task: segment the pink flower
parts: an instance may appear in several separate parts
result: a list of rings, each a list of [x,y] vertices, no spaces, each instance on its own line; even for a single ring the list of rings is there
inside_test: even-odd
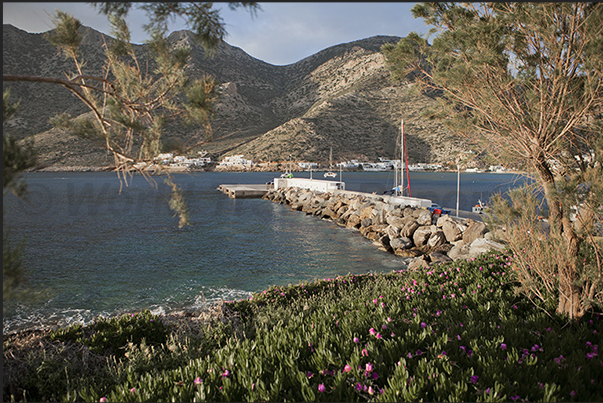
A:
[[[195,378],[193,382],[195,386],[202,384],[202,379],[200,377],[196,377],[198,378]]]
[[[369,331],[369,332],[371,335],[375,335],[376,333],[375,329],[374,328],[370,328]]]
[[[372,372],[373,370],[373,365],[371,363],[367,363],[365,367],[365,370],[368,372]]]
[[[353,342],[355,343],[359,343],[359,339],[356,337],[354,337]]]
[[[379,333],[378,333],[375,335],[377,339],[381,339],[382,337],[383,336]]]
[[[227,369],[222,373],[222,377],[228,377],[230,374],[229,370]]]
[[[326,390],[325,385],[321,383],[321,384],[318,385],[318,391],[322,393],[324,393]]]
[[[348,364],[346,364],[343,370],[344,373],[349,373],[352,369],[352,367]]]
[[[369,395],[373,395],[374,393],[374,391],[371,385],[370,387],[369,385],[368,390]]]
[[[470,381],[474,384],[476,384],[478,381],[479,377],[477,375],[473,375],[472,377],[471,375]]]
[[[366,349],[363,349],[361,353],[362,356],[367,356],[368,358],[368,353]]]
[[[135,392],[135,388],[134,387],[130,389],[130,391],[133,395]]]
[[[501,346],[500,346],[502,350],[506,350],[507,346],[505,343],[501,343]]]
[[[422,328],[426,328],[426,326],[427,326],[425,322],[421,322],[421,326]]]
[[[108,399],[105,397],[101,397],[99,400],[99,402],[108,402]]]

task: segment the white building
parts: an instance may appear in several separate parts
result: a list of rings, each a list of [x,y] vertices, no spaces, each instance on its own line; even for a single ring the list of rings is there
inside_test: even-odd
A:
[[[357,168],[361,165],[360,164],[358,160],[352,160],[345,162],[337,163],[336,166],[344,168]]]
[[[506,170],[506,168],[500,165],[491,165],[489,168],[490,171],[493,172],[505,172]]]
[[[254,165],[253,161],[243,158],[243,155],[234,155],[236,156],[232,156],[226,157],[224,158],[219,165],[221,167],[228,167],[239,166],[250,167]]]
[[[303,162],[299,162],[298,165],[300,167],[303,169],[316,169],[318,168],[318,164],[317,163]]]

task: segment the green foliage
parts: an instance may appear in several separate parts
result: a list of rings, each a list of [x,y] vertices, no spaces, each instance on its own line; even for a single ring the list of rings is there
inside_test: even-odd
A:
[[[24,244],[14,246],[9,237],[9,231],[4,229],[3,234],[3,301],[5,304],[2,309],[6,309],[6,302],[13,299],[16,296],[20,294],[17,288],[25,281],[23,257]]]
[[[36,154],[33,148],[33,142],[29,141],[21,144],[7,132],[7,128],[5,124],[17,110],[20,104],[11,104],[8,100],[10,96],[10,89],[6,89],[3,94],[3,125],[4,129],[3,134],[3,192],[9,190],[19,197],[25,196],[26,190],[26,185],[20,177],[20,173],[35,165],[36,158]]]
[[[599,375],[602,361],[598,354],[603,326],[601,314],[588,314],[580,323],[568,324],[561,317],[535,306],[523,296],[515,293],[514,259],[501,255],[487,255],[480,259],[451,263],[420,271],[401,271],[384,274],[350,275],[284,287],[272,287],[245,300],[228,303],[228,308],[239,315],[241,322],[236,332],[231,323],[213,322],[195,342],[167,338],[161,346],[150,347],[142,342],[136,347],[126,347],[128,355],[120,364],[112,364],[113,381],[72,390],[68,400],[98,401],[104,397],[110,401],[420,401],[505,401],[530,400],[598,401],[602,398]],[[62,333],[67,339],[77,337],[81,328]]]
[[[55,29],[47,33],[46,37],[53,45],[62,50],[66,59],[75,58],[82,40],[79,30],[82,26],[81,22],[69,14],[59,10],[57,10],[53,20],[55,27]]]
[[[49,336],[51,340],[69,341],[83,344],[89,347],[92,352],[120,357],[125,354],[124,347],[130,344],[139,345],[143,342],[148,345],[159,345],[167,340],[167,328],[148,311],[135,314],[127,314],[117,318],[99,318],[87,328],[77,325],[67,328],[54,331]]]
[[[594,164],[576,166],[575,155],[579,158],[601,139],[601,109],[603,105],[603,54],[594,50],[601,49],[603,33],[603,5],[596,3],[423,3],[413,7],[413,14],[437,28],[432,43],[414,33],[403,39],[396,46],[387,45],[382,48],[394,80],[411,79],[419,90],[437,93],[440,98],[439,110],[430,112],[430,117],[441,119],[448,127],[508,166],[523,169],[535,177],[543,191],[548,207],[546,211],[556,249],[563,251],[556,267],[559,302],[558,309],[572,319],[578,317],[586,311],[599,292],[603,271],[600,262],[590,268],[595,268],[588,281],[583,278],[578,255],[584,251],[582,243],[589,239],[590,254],[601,258],[600,250],[592,236],[583,232],[566,218],[576,205],[567,202],[580,196],[577,184],[593,188],[601,170]],[[582,210],[598,216],[602,198]],[[582,176],[575,174],[576,167],[582,172]],[[595,154],[600,154],[602,149],[595,149]]]

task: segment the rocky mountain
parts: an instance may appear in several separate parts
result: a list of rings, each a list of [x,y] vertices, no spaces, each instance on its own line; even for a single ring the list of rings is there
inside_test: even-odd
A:
[[[202,147],[216,159],[235,154],[242,154],[255,162],[285,161],[289,159],[325,163],[332,148],[334,162],[355,159],[366,161],[384,157],[393,158],[399,141],[400,119],[404,119],[409,159],[413,162],[448,162],[455,151],[468,149],[465,144],[446,130],[441,123],[421,118],[421,111],[436,101],[426,96],[414,95],[410,92],[411,83],[392,83],[379,48],[385,43],[396,42],[401,38],[380,36],[333,46],[293,64],[282,66],[275,66],[254,58],[240,49],[223,43],[214,57],[209,57],[187,30],[171,33],[169,40],[174,46],[188,45],[192,51],[190,73],[194,78],[206,74],[214,76],[221,85],[222,93],[213,123],[213,141]],[[98,166],[110,163],[109,155],[98,147],[61,130],[52,128],[47,120],[58,113],[69,112],[73,117],[87,112],[85,106],[66,90],[56,85],[19,82],[5,82],[3,88],[11,87],[11,99],[21,99],[20,112],[4,125],[7,131],[20,138],[32,137],[40,153],[40,160],[43,165],[68,166],[79,165]],[[3,25],[3,73],[62,77],[73,68],[41,34],[31,34],[9,25]],[[90,28],[81,28],[84,35],[82,54],[92,74],[100,74],[103,58],[101,43],[109,38]],[[188,134],[176,131],[167,135],[167,142],[186,144]],[[147,45],[136,45],[136,52],[144,57]]]

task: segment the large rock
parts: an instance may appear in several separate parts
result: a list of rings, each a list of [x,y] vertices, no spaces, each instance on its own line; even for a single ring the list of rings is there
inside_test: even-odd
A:
[[[432,249],[431,248],[431,252],[438,252],[446,254],[455,246],[449,243],[444,243],[440,245]]]
[[[400,229],[400,236],[410,238],[414,236],[415,231],[419,228],[419,224],[415,221],[413,219],[412,221],[404,225],[405,226]]]
[[[483,238],[487,231],[486,224],[482,222],[473,222],[464,232],[462,238],[465,244],[470,244],[474,241],[479,238]]]
[[[379,242],[384,250],[390,252],[388,251],[392,251],[392,246],[391,248],[390,241],[391,243],[389,236],[386,234],[379,238]]]
[[[363,234],[366,238],[372,241],[377,241],[381,238],[381,234],[377,232],[373,231],[373,227],[367,227],[367,230],[365,234]],[[362,234],[362,229],[361,232]]]
[[[399,227],[393,225],[389,225],[386,230],[386,232],[390,238],[391,239],[393,239],[399,237],[400,229]]]
[[[391,238],[389,243],[391,247],[394,251],[399,250],[410,249],[413,245],[413,243],[411,239],[404,237],[398,237],[396,238]]]
[[[399,206],[394,205],[387,213],[386,220],[389,224],[389,219],[394,218],[401,218],[403,217],[403,213]]]
[[[429,268],[429,263],[424,256],[422,256],[415,259],[413,259],[408,265],[408,269],[413,270],[413,269],[424,268]]]
[[[411,217],[416,218],[414,215],[415,209],[409,206],[407,206],[403,208],[403,216],[406,217]]]
[[[361,226],[364,227],[369,227],[374,224],[371,218],[365,218],[361,220]]]
[[[402,228],[406,223],[403,218],[397,216],[393,216],[391,215],[387,217],[386,218],[386,222],[391,225],[395,226],[399,228]]]
[[[420,226],[415,230],[413,235],[412,236],[413,241],[416,247],[420,247],[425,246],[427,242],[432,233],[432,231],[431,226]]]
[[[331,208],[327,207],[322,211],[322,217],[324,218],[328,218],[332,220],[333,220],[337,219],[337,215]]]
[[[421,209],[422,210],[418,210],[419,212],[417,219],[417,223],[421,226],[430,225],[432,222],[432,214],[429,210],[425,210]]]
[[[470,257],[476,257],[484,253],[494,250],[501,252],[505,250],[505,246],[497,242],[483,238],[476,238],[471,244],[469,249],[469,253]]]
[[[347,228],[358,228],[361,226],[361,222],[360,217],[356,214],[354,213],[350,214],[350,215],[346,225]]]
[[[372,217],[374,223],[377,224],[382,224],[386,223],[386,217],[387,211],[385,207],[384,203],[378,203],[373,210]]]
[[[369,205],[368,206],[361,208],[358,213],[362,221],[363,220],[367,218],[372,218],[372,214],[375,206]]]
[[[441,228],[445,236],[447,242],[455,242],[461,239],[463,235],[461,228],[457,223],[452,220],[445,220],[442,224]],[[439,220],[438,223],[439,225]]]
[[[451,259],[456,260],[465,259],[469,258],[470,246],[470,245],[465,244],[462,242],[458,242],[457,244],[453,246],[451,250],[449,250],[447,254]]]
[[[427,242],[427,246],[431,249],[438,247],[446,242],[446,238],[443,231],[439,230],[436,230],[438,231],[432,233]]]
[[[417,257],[423,255],[423,252],[418,249],[413,247],[414,248],[406,249],[398,249],[394,250],[394,253],[398,256],[406,258]]]
[[[348,211],[348,206],[344,204],[336,210],[336,213],[338,217],[340,217]]]
[[[455,221],[448,215],[442,215],[437,219],[436,223],[437,227],[442,228],[444,223],[448,221]]]
[[[450,257],[443,253],[439,252],[434,252],[429,254],[429,259],[431,260],[431,264],[441,263],[445,263],[452,260]]]

